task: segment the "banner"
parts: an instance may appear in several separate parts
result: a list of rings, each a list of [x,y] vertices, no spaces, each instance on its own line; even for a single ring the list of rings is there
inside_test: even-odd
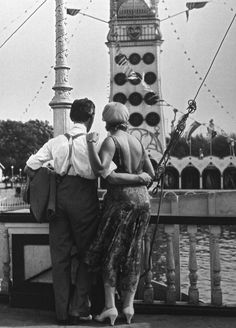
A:
[[[200,123],[196,121],[194,121],[190,126],[188,130],[186,132],[185,137],[187,142],[189,142],[192,134],[200,125],[201,127],[201,123]]]

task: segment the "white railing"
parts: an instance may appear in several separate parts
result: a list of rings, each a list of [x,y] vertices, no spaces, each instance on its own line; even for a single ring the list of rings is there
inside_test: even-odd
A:
[[[29,204],[25,203],[21,198],[18,199],[16,198],[11,200],[7,199],[0,200],[0,213],[3,212],[14,211],[22,209],[27,209],[29,208]]]
[[[198,252],[200,245],[198,245],[198,227],[202,225],[208,227],[209,247],[203,251],[209,255],[209,277],[208,286],[211,296],[210,301],[204,304],[205,308],[207,305],[221,308],[227,306],[224,302],[224,293],[226,292],[222,286],[221,279],[221,264],[220,249],[221,225],[236,225],[236,191],[232,192],[226,192],[190,194],[185,197],[179,196],[173,192],[165,194],[161,208],[161,219],[160,223],[164,226],[163,230],[165,235],[165,251],[166,286],[164,291],[165,297],[161,300],[157,302],[156,295],[156,285],[153,279],[153,275],[152,268],[148,267],[148,260],[151,242],[153,226],[155,222],[156,217],[155,213],[158,207],[158,197],[152,199],[152,208],[153,214],[148,231],[144,240],[145,248],[143,263],[144,268],[147,272],[141,290],[141,297],[137,297],[136,305],[150,305],[152,310],[156,306],[165,304],[169,306],[189,305],[194,306],[201,307],[201,294],[198,286],[200,282],[199,274],[199,269],[201,257]],[[22,233],[26,233],[27,224],[23,223],[18,223],[15,214],[14,223],[3,223],[1,231],[2,247],[2,254],[1,259],[3,266],[2,292],[7,293],[11,286],[10,271],[12,255],[10,251],[11,248],[8,227],[11,227],[11,233],[13,233],[13,225],[17,224],[17,234],[21,228]],[[187,301],[183,301],[181,297],[182,292],[180,279],[182,271],[181,260],[179,226],[183,224],[187,233],[188,263],[186,267],[187,272],[185,284],[187,287]],[[32,222],[31,232],[32,234],[34,224]],[[236,310],[236,304],[232,306]]]

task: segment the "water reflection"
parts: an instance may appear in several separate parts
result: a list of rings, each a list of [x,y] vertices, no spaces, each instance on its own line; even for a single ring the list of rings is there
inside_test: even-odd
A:
[[[222,230],[220,240],[220,250],[221,272],[221,285],[223,297],[223,304],[236,304],[236,274],[235,276],[236,268],[236,226],[221,226]],[[197,240],[197,244],[196,248],[198,269],[198,279],[199,297],[204,302],[211,303],[210,272],[210,263],[209,240],[209,230],[208,226],[200,226],[198,230],[196,238]],[[153,271],[155,280],[166,283],[166,278],[165,274],[166,270],[166,237],[164,231],[164,226],[160,224],[158,232],[157,240],[153,254]],[[189,238],[186,226],[180,226],[180,246],[181,280],[181,292],[188,294],[189,282],[189,272],[188,268],[189,254]]]

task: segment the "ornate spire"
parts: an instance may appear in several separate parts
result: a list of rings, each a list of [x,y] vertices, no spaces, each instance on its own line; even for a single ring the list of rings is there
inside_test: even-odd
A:
[[[152,9],[152,4],[150,0],[120,0],[122,1],[118,1],[118,17],[130,17],[135,16],[142,17],[149,16],[154,16],[154,13]]]

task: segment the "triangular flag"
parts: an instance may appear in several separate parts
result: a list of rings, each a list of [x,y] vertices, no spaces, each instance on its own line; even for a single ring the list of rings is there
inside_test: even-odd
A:
[[[73,9],[69,8],[71,9],[67,8],[67,14],[73,16],[77,15],[80,11],[80,9]]]
[[[207,1],[204,1],[200,2],[188,2],[186,3],[186,7],[190,10],[194,9],[198,9],[203,7],[209,2]]]
[[[189,16],[189,11],[193,9],[197,9],[202,8],[210,1],[203,1],[199,2],[187,2],[186,4],[186,8],[187,6],[188,10],[186,10],[186,18],[188,22]]]

